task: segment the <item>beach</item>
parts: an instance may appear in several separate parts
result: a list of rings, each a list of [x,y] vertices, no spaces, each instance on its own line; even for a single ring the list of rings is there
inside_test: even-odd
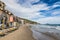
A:
[[[19,27],[19,29],[16,30],[16,31],[14,31],[2,37],[0,37],[0,40],[60,40],[59,36],[60,37],[60,32],[59,32],[60,30],[56,30],[57,29],[43,28],[43,27],[42,28],[41,27],[40,28],[36,26],[31,26],[29,24],[26,24]],[[41,25],[40,26],[41,26]],[[44,25],[45,26],[45,25]]]
[[[5,36],[0,38],[0,40],[35,40],[32,35],[32,32],[27,25],[25,25],[20,27],[19,28],[19,29],[13,32],[8,34],[8,35]]]

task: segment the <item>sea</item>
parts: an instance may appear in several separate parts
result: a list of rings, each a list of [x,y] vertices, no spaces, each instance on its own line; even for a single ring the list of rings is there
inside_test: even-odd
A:
[[[41,40],[39,39],[43,40],[53,40],[55,38],[56,40],[60,40],[60,25],[57,25],[53,24],[55,25],[51,24],[31,24],[30,27],[31,25],[31,29],[35,38],[38,40]],[[45,35],[44,36],[44,34],[45,34]],[[48,39],[49,38],[51,39]],[[52,39],[52,38],[53,38],[53,39]]]
[[[44,31],[42,30],[47,31],[52,30],[50,31],[55,30],[59,30],[60,32],[60,25],[54,25],[56,24],[51,25],[50,23],[50,25],[44,24],[34,24],[32,25],[31,23],[31,28],[35,30],[40,30]]]

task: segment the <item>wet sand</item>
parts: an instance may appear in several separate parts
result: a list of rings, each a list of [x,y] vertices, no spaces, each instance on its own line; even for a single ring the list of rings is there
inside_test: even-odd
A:
[[[17,30],[5,36],[0,38],[0,40],[35,40],[32,35],[32,31],[29,29],[28,25],[23,25],[25,26],[22,26]]]
[[[48,32],[50,31],[46,32],[40,32],[43,30],[40,31],[32,29],[31,29],[33,33],[34,38],[38,40],[60,40],[60,33],[58,31],[57,34],[54,30],[54,32]]]
[[[38,40],[57,40],[57,39],[46,34],[41,33],[36,31],[33,31],[34,38],[36,38]]]

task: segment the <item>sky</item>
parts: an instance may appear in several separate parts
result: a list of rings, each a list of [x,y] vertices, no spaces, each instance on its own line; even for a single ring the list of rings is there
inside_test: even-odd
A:
[[[0,0],[2,1],[6,4],[6,8],[4,8],[12,12],[13,13],[15,13],[13,14],[19,17],[27,19],[38,22],[38,23],[45,24],[47,23],[52,24],[60,24],[60,0]]]

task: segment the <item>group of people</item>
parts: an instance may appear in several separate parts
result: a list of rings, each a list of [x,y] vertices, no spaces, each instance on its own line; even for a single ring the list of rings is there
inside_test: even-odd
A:
[[[5,5],[4,3],[0,1],[0,29],[3,29],[11,27],[16,26],[17,20],[15,16],[10,12],[9,11],[4,9]],[[14,24],[14,25],[13,26],[13,24]]]

